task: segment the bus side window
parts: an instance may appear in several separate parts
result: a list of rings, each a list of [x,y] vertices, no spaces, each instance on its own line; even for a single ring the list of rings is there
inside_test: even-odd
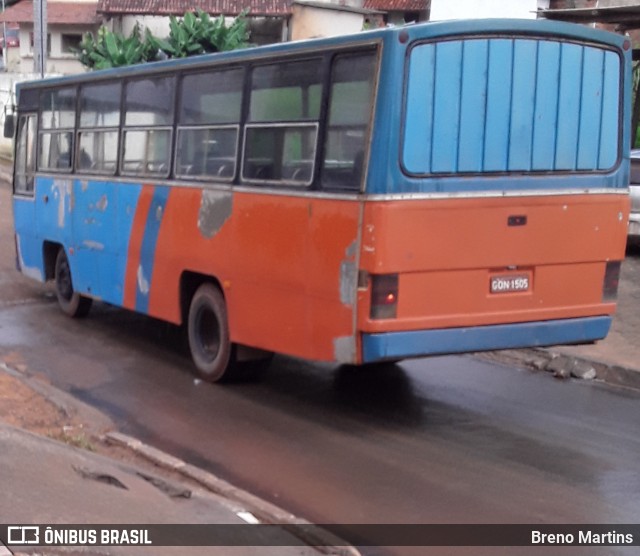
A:
[[[72,155],[74,148],[74,136],[76,105],[76,87],[67,87],[46,91],[42,94],[41,101],[39,144],[38,169],[45,171],[71,171],[72,163]]]
[[[76,156],[76,170],[91,173],[100,173],[106,175],[115,175],[119,145],[120,104],[121,100],[122,86],[120,81],[81,86],[79,109],[80,113],[77,151]]]
[[[181,84],[180,105],[178,114],[176,168],[176,176],[191,179],[211,178],[219,181],[230,181],[235,177],[238,145],[239,125],[241,113],[244,69],[240,68],[202,72],[185,75]]]
[[[16,162],[14,184],[14,190],[16,194],[32,195],[34,190],[35,161],[36,131],[36,114],[32,114],[19,117],[16,150]]]
[[[333,63],[331,80],[330,101],[322,173],[322,184],[325,188],[359,190],[364,172],[365,152],[372,113],[372,105],[376,63],[376,52],[337,55]]]
[[[170,157],[174,117],[173,102],[175,91],[175,76],[160,76],[141,79],[133,79],[127,82],[125,88],[125,117],[123,135],[124,144],[121,170],[123,174],[139,176],[153,176],[165,178],[169,175],[171,156]]]
[[[257,66],[253,69],[249,116],[245,131],[245,146],[242,171],[242,179],[249,182],[267,182],[295,186],[310,186],[313,180],[318,138],[323,71],[322,60],[318,58],[307,60]]]

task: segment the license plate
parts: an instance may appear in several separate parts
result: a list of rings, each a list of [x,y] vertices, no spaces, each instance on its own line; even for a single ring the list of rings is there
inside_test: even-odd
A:
[[[529,291],[531,282],[529,274],[521,274],[519,275],[498,275],[491,277],[490,286],[490,292],[494,294],[499,293],[523,292]]]

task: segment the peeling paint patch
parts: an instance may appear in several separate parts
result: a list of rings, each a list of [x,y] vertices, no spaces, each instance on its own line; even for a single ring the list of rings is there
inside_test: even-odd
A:
[[[346,336],[344,337],[335,338],[333,342],[334,346],[334,357],[337,362],[344,363],[356,363],[356,344],[354,336]]]
[[[149,282],[144,275],[144,271],[142,265],[138,266],[137,279],[138,288],[139,292],[145,295],[149,294]]]
[[[231,215],[232,209],[232,192],[203,190],[202,193],[201,203],[199,212],[198,227],[203,236],[207,238],[212,238],[219,232]]]
[[[65,180],[57,179],[53,181],[52,190],[53,197],[58,203],[58,219],[57,223],[59,228],[64,228],[65,224],[65,214],[66,199],[71,196],[72,189],[70,180]],[[72,204],[70,200],[69,205],[69,211],[71,209]]]
[[[97,250],[101,251],[105,249],[105,248],[104,244],[94,241],[86,240],[82,242],[84,246],[92,250]]]
[[[105,212],[108,206],[108,201],[107,196],[105,193],[99,200],[96,204],[96,209],[101,212]]]
[[[344,305],[353,306],[356,300],[357,276],[357,271],[355,263],[351,261],[342,261],[340,269],[340,300]]]
[[[357,242],[355,241],[348,246],[345,252],[346,259],[342,261],[340,268],[340,300],[345,305],[351,306],[355,304],[356,300],[357,283],[358,273],[354,259],[357,252]]]
[[[345,252],[347,258],[351,259],[355,257],[357,253],[357,243],[358,242],[354,241],[348,247]]]
[[[370,224],[365,227],[364,241],[363,246],[363,251],[369,253],[375,253],[376,250],[375,245],[375,225]]]

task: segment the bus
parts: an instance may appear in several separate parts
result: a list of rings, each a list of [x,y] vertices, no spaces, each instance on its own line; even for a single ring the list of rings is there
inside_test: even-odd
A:
[[[25,83],[18,86],[13,194],[17,256],[20,272],[39,281],[53,280],[60,308],[71,317],[85,316],[94,299],[185,327],[196,373],[212,383],[232,376],[238,361],[274,352],[317,361],[362,365],[434,355],[594,341],[606,337],[614,312],[629,211],[630,87],[631,44],[627,38],[592,28],[551,21],[497,19],[427,23],[153,63]]]

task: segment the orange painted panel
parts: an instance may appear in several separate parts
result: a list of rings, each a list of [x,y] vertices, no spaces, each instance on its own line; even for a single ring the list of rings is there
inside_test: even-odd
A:
[[[624,254],[628,200],[627,195],[584,195],[442,199],[369,203],[365,210],[362,267],[372,272],[409,272],[447,269],[498,268],[508,265],[563,264],[567,263],[622,258]],[[528,222],[523,226],[508,226],[509,216],[526,216]]]
[[[158,238],[149,304],[149,314],[177,323],[182,319],[179,301],[180,277],[185,270],[211,276],[222,284],[227,304],[232,341],[252,346],[310,358],[330,360],[334,359],[336,339],[348,336],[352,338],[354,329],[355,281],[357,277],[357,240],[360,205],[356,202],[224,190],[218,191],[173,187],[167,201]],[[351,294],[350,303],[342,289],[349,286]],[[341,284],[344,276],[351,280],[348,284]]]
[[[606,261],[624,259],[628,202],[627,196],[610,194],[505,198],[476,198],[370,203],[365,210],[362,267],[371,273],[399,273],[399,299],[396,319],[375,321],[369,318],[369,291],[360,292],[359,329],[363,331],[408,330],[474,326],[610,314],[615,310],[615,304],[602,304],[602,290]],[[490,280],[495,273],[529,277],[531,286],[528,292],[490,293]],[[522,225],[508,225],[511,216]]]

